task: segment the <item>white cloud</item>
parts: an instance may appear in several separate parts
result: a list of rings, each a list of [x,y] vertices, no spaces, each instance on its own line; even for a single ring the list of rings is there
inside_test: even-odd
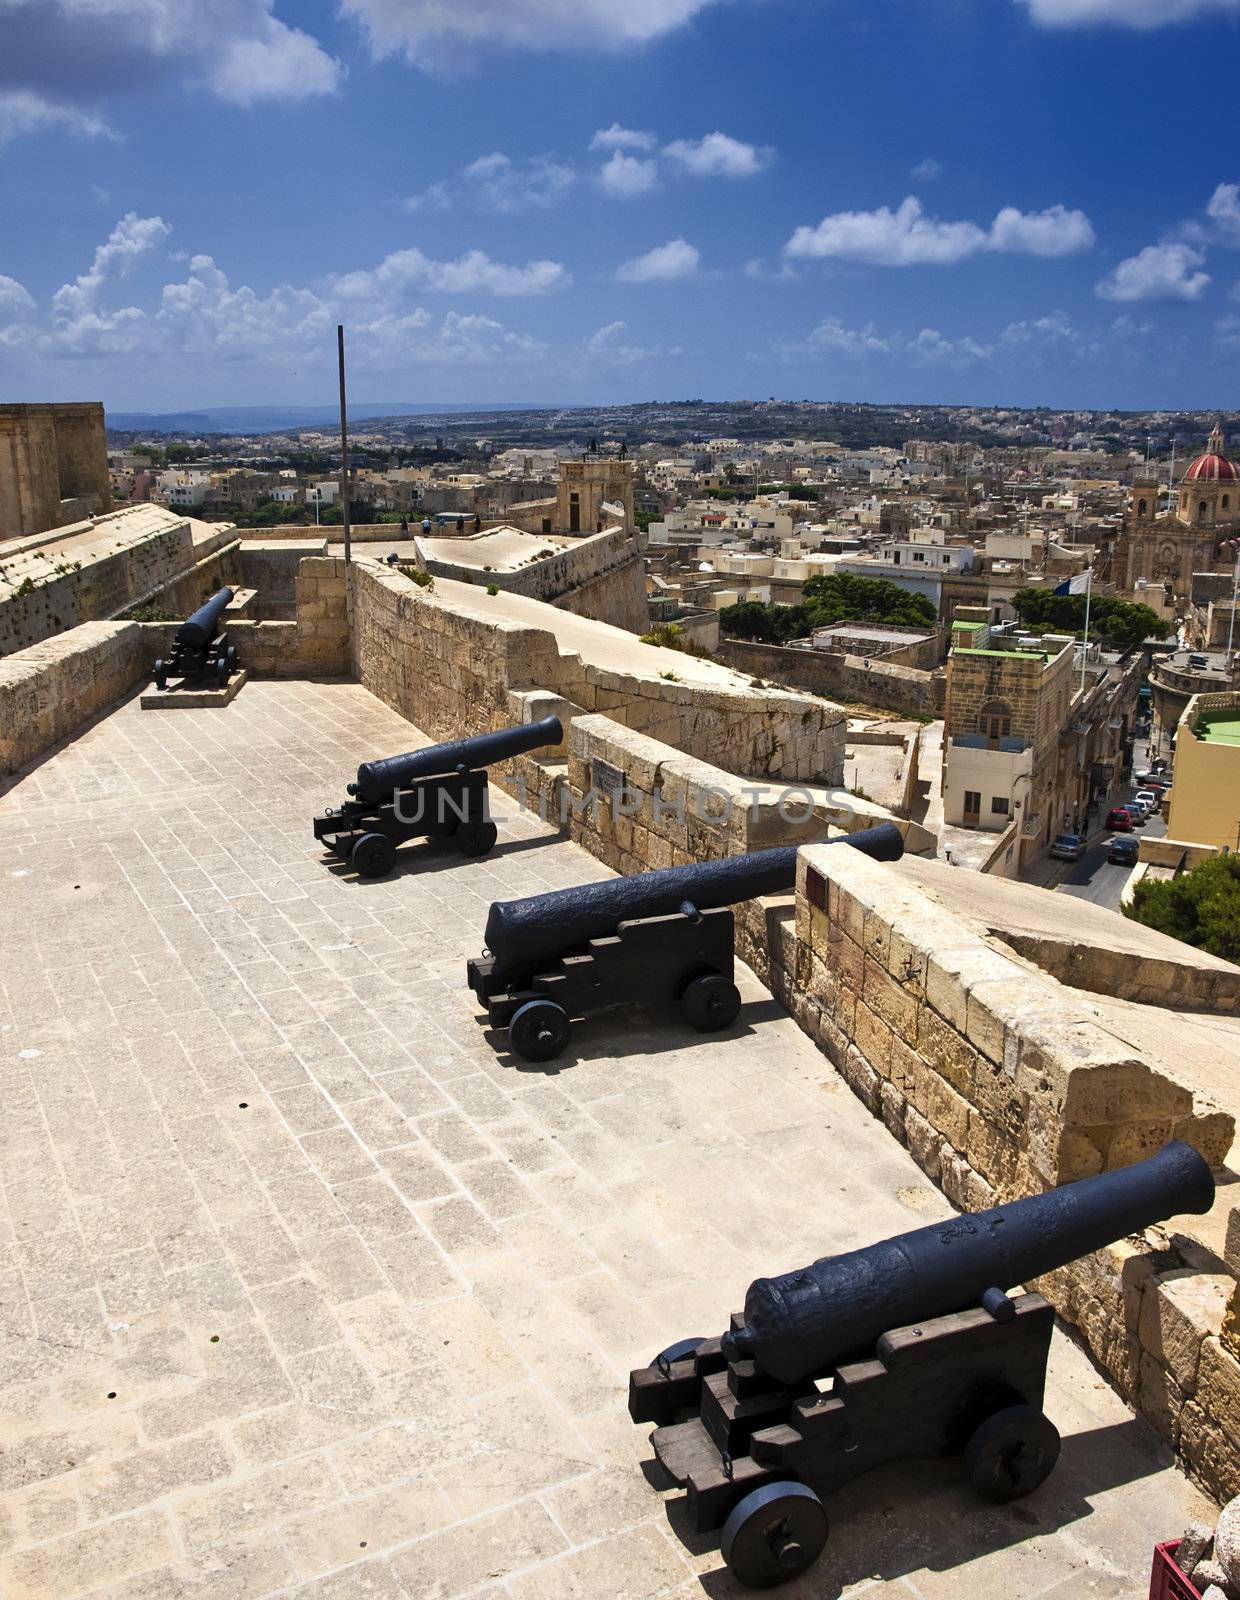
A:
[[[479,50],[509,48],[540,50],[611,50],[642,44],[665,34],[689,21],[714,0],[609,0],[574,0],[570,7],[561,0],[471,0],[446,5],[443,0],[342,0],[342,10],[363,24],[376,55],[404,54],[410,61],[426,65],[463,65]]]
[[[92,311],[103,287],[111,279],[125,276],[140,258],[161,245],[171,232],[170,226],[158,217],[142,218],[130,211],[119,221],[105,242],[96,249],[90,269],[57,290],[52,299],[52,310],[54,318],[66,323],[85,316]]]
[[[328,55],[310,35],[267,16],[258,34],[226,40],[217,58],[211,62],[206,73],[208,86],[221,99],[244,107],[263,101],[295,101],[336,92],[342,73],[340,63]]]
[[[908,352],[913,358],[928,364],[967,365],[977,361],[988,360],[993,354],[993,347],[982,344],[968,335],[956,341],[946,338],[934,329],[925,327],[908,346]]]
[[[988,231],[969,221],[952,222],[926,216],[921,200],[910,196],[894,211],[885,206],[871,212],[845,212],[828,215],[815,227],[799,226],[784,248],[789,257],[844,260],[884,266],[951,265],[985,251],[1002,251],[1045,256],[1061,256],[1087,249],[1094,243],[1093,229],[1084,213],[1058,205],[1040,213],[1023,213],[1012,207],[1001,209]]]
[[[1016,345],[1028,345],[1073,340],[1079,337],[1067,313],[1059,310],[1037,319],[1016,321],[1007,325],[999,336],[1006,343]]]
[[[23,285],[12,277],[0,273],[0,310],[15,311],[34,310],[35,302]]]
[[[756,175],[770,163],[773,152],[733,138],[716,130],[697,141],[677,140],[667,145],[663,153],[686,174],[696,177],[717,177],[740,178]]]
[[[1221,344],[1228,350],[1240,350],[1240,316],[1229,315],[1218,320],[1214,325],[1214,331]]]
[[[87,137],[116,137],[103,121],[72,106],[59,104],[39,93],[29,90],[0,90],[0,147],[19,135],[57,129]]]
[[[990,247],[997,250],[1051,258],[1063,257],[1090,249],[1097,240],[1093,228],[1083,212],[1056,205],[1040,213],[1023,213],[1012,207],[1004,207],[996,217],[990,231]]]
[[[571,167],[544,157],[515,161],[502,152],[494,152],[473,162],[462,171],[462,179],[475,191],[478,204],[485,208],[505,213],[513,213],[527,209],[545,209],[556,203],[574,182],[575,174]]]
[[[648,193],[659,184],[656,162],[625,154],[621,149],[615,149],[605,164],[598,170],[597,181],[606,192],[616,198],[629,199]]]
[[[518,266],[495,261],[475,248],[454,261],[435,261],[415,247],[391,253],[374,269],[356,271],[335,277],[332,285],[336,293],[351,301],[382,301],[409,290],[420,289],[448,293],[483,293],[501,296],[526,296],[546,294],[567,288],[573,280],[561,262],[537,260]]]
[[[590,143],[591,150],[604,149],[630,149],[646,152],[653,150],[657,143],[656,137],[650,132],[628,129],[617,123],[613,123],[610,128],[597,130]]]
[[[693,276],[697,271],[700,261],[700,251],[682,238],[677,238],[621,265],[616,272],[617,280],[632,283],[681,280]]]
[[[934,181],[943,175],[943,165],[936,159],[929,156],[910,168],[910,175],[920,181]]]
[[[452,179],[431,184],[428,188],[402,202],[406,210],[444,210],[459,202],[480,210],[511,214],[533,209],[548,209],[560,201],[577,179],[572,166],[542,155],[514,160],[503,152],[495,151],[478,158],[465,167]]]
[[[454,280],[464,287],[488,275],[469,255],[454,263],[428,263],[436,272],[399,270],[392,257],[373,273],[347,276],[372,279],[373,292],[362,305],[342,292],[340,279],[315,288],[278,282],[267,294],[232,284],[211,256],[196,253],[187,260],[183,277],[162,285],[153,304],[108,306],[107,288],[165,239],[168,229],[161,219],[129,215],[95,252],[90,270],[56,292],[48,316],[38,319],[28,293],[14,280],[0,277],[0,310],[17,312],[22,319],[0,328],[0,345],[55,359],[79,361],[128,356],[181,369],[188,355],[203,369],[212,361],[232,365],[260,361],[265,368],[320,359],[334,348],[334,325],[347,319],[353,357],[379,371],[414,365],[453,367],[537,364],[548,354],[546,345],[489,317],[456,310],[440,314],[408,303],[404,295],[413,280],[434,288]]]
[[[849,328],[834,317],[817,325],[811,332],[804,347],[807,353],[836,353],[852,357],[860,357],[889,353],[892,348],[890,340],[880,335],[872,323],[861,329]]]
[[[1205,258],[1203,252],[1184,243],[1165,243],[1147,247],[1134,256],[1119,263],[1115,270],[1096,285],[1096,292],[1102,299],[1125,302],[1163,300],[1198,301],[1213,280],[1201,269]]]
[[[623,338],[627,325],[622,319],[600,327],[584,344],[584,353],[590,359],[606,365],[633,366],[652,360],[677,357],[685,353],[680,345],[669,348],[661,346],[644,347],[640,345],[625,342]]]
[[[1233,246],[1240,246],[1240,184],[1230,183],[1220,183],[1206,206],[1207,215],[1214,224],[1220,242]]]
[[[110,95],[144,89],[165,76],[177,78],[190,97],[203,89],[228,103],[246,106],[269,100],[293,101],[335,92],[343,69],[309,33],[280,21],[273,13],[274,0],[0,0],[9,89],[1,95],[0,128],[31,133],[57,124],[90,135],[105,131],[94,105]]]
[[[1064,27],[1116,24],[1142,30],[1188,21],[1198,16],[1232,14],[1240,10],[1240,0],[1021,0],[1028,8],[1033,21],[1043,26]]]

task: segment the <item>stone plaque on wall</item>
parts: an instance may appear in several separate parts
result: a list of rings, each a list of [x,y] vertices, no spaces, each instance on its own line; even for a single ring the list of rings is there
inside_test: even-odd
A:
[[[592,785],[596,792],[609,797],[623,792],[626,786],[626,775],[613,765],[599,758],[594,758],[591,763]]]

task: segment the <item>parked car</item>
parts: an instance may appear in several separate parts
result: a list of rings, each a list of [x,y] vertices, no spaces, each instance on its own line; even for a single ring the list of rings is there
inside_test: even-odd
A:
[[[1152,788],[1142,788],[1136,793],[1134,800],[1144,805],[1148,815],[1152,814],[1158,810],[1160,799],[1160,791],[1156,791]]]
[[[1062,833],[1055,838],[1050,848],[1050,854],[1053,858],[1070,861],[1080,861],[1086,852],[1086,839],[1080,835],[1071,833]]]
[[[1144,807],[1134,802],[1127,802],[1122,808],[1128,815],[1134,828],[1143,826],[1148,819],[1148,815]]]
[[[1106,829],[1113,832],[1131,832],[1133,828],[1132,816],[1123,808],[1115,808],[1108,812],[1105,822]]]
[[[1123,803],[1123,809],[1128,810],[1133,816],[1140,815],[1143,819],[1149,815],[1150,805],[1138,795]]]
[[[1137,864],[1139,847],[1138,842],[1131,834],[1116,834],[1110,841],[1107,853],[1108,863],[1130,866]]]

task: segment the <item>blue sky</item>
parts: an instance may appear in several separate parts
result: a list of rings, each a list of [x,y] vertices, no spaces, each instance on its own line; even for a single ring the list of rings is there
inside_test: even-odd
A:
[[[766,397],[1179,408],[1240,404],[1240,150],[1233,93],[1240,61],[1240,0],[480,0],[0,0],[0,399],[101,398],[115,410],[332,400],[336,321],[348,327],[351,392],[358,400],[571,402]]]

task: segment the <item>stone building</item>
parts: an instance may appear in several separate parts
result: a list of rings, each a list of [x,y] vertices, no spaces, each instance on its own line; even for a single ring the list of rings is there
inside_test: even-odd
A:
[[[1186,597],[1191,593],[1193,574],[1211,571],[1223,560],[1231,560],[1223,546],[1240,534],[1240,468],[1225,455],[1225,439],[1217,425],[1209,437],[1205,452],[1190,463],[1176,493],[1174,510],[1159,514],[1160,485],[1150,477],[1138,478],[1133,486],[1126,523],[1114,553],[1113,578],[1118,593],[1131,596],[1142,583],[1165,585],[1177,596]]]
[[[1001,832],[1016,820],[1025,833],[1040,843],[1059,822],[1055,793],[1059,734],[1067,719],[1074,691],[1074,649],[1071,640],[1047,637],[1042,648],[1014,648],[1011,643],[982,634],[982,647],[955,648],[949,657],[944,736],[944,817],[948,825]]]
[[[24,537],[111,510],[112,502],[103,406],[98,402],[0,405],[0,540]]]

